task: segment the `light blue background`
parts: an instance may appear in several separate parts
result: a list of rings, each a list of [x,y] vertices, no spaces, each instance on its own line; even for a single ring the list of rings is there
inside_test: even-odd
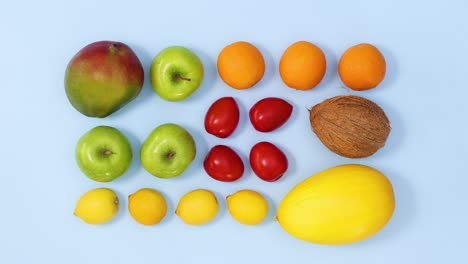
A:
[[[1,120],[0,263],[360,263],[466,263],[468,194],[467,187],[468,112],[466,78],[468,74],[468,4],[464,1],[379,1],[365,0],[343,1],[159,1],[5,1],[0,4],[0,29]],[[352,162],[371,165],[385,173],[393,181],[397,202],[394,217],[381,233],[362,243],[337,247],[309,244],[290,237],[273,221],[274,209],[291,187],[310,175],[332,166]],[[64,93],[63,82],[65,68],[70,58],[85,45],[98,40],[117,40],[129,44],[141,59],[147,75],[152,58],[163,48],[172,45],[183,45],[193,50],[201,57],[206,69],[205,81],[200,89],[186,101],[175,103],[163,101],[152,91],[146,74],[144,88],[139,97],[120,111],[105,119],[86,118],[71,107]],[[353,160],[337,156],[324,147],[310,129],[306,109],[325,99],[340,94],[357,94],[374,100],[387,112],[393,129],[385,147],[371,158]],[[172,213],[180,197],[186,192],[196,188],[208,188],[216,192],[219,199],[240,189],[253,188],[267,196],[273,208],[266,222],[256,227],[241,226],[231,218],[223,202],[218,217],[209,225],[198,227],[187,226]],[[251,146],[261,140],[270,140],[284,149],[290,160],[290,170],[279,182],[271,183],[262,182],[249,169],[242,179],[234,183],[216,182],[207,176],[200,165],[210,146],[221,143],[233,146],[246,159]],[[135,157],[128,174],[111,183],[101,184],[87,179],[79,170],[74,159],[74,147],[80,136],[95,125],[110,125],[122,130],[131,140]],[[153,128],[165,122],[176,122],[187,128],[195,137],[198,148],[197,158],[184,175],[174,180],[163,180],[152,177],[141,167],[138,152],[142,142]],[[308,40],[320,46],[326,54],[328,65],[326,77],[316,89],[302,93],[285,88],[278,74],[278,62],[285,48],[297,40]],[[379,47],[387,59],[387,79],[376,89],[364,92],[353,92],[343,87],[336,72],[337,62],[344,49],[361,42],[370,42]],[[215,66],[217,55],[224,46],[238,40],[250,41],[261,49],[267,64],[265,77],[258,85],[248,91],[237,91],[226,86],[217,75]],[[72,214],[76,200],[87,190],[102,186],[116,190],[121,198],[121,209],[114,221],[102,226],[86,225]],[[255,101],[267,96],[284,97],[295,105],[293,116],[283,128],[268,134],[255,132],[245,115]],[[142,187],[155,188],[163,192],[169,203],[169,213],[161,225],[149,227],[141,226],[132,219],[127,210],[126,196]],[[208,135],[203,128],[205,110],[217,97],[235,96],[241,107],[240,125],[232,137],[224,140]]]

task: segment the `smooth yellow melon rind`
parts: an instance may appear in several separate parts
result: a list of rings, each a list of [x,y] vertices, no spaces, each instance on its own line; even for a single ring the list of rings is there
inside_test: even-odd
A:
[[[322,244],[344,244],[356,242],[367,238],[373,235],[383,228],[392,216],[395,205],[393,190],[391,183],[382,173],[368,166],[352,164],[335,167],[322,171],[298,184],[290,191],[279,205],[277,218],[282,227],[293,236],[306,241]]]

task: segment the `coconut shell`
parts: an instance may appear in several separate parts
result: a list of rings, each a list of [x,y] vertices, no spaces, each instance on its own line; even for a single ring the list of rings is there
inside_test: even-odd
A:
[[[333,152],[339,155],[350,158],[360,158],[367,157],[372,155],[385,145],[386,141],[391,130],[390,123],[384,111],[375,103],[365,98],[357,96],[345,95],[347,96],[337,96],[326,100],[314,106],[310,111],[310,121],[312,129],[324,145]]]

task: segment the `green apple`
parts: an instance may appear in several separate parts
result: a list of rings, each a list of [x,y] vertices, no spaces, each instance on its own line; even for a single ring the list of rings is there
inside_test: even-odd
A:
[[[142,88],[144,80],[144,71],[141,63],[137,56],[130,47],[123,43],[112,41],[99,41],[90,44],[83,48],[72,58],[67,67],[65,75],[65,89],[67,97],[72,106],[81,113],[86,116],[103,118],[115,112],[127,104],[138,96]]]
[[[140,156],[143,167],[150,173],[155,176],[162,178],[172,178],[181,175],[195,158],[196,154],[196,147],[195,142],[191,134],[179,125],[168,123],[159,126],[153,130],[144,142],[141,148]]]
[[[203,64],[197,55],[187,48],[179,46],[173,46],[164,49],[155,57],[151,65],[150,72],[151,83],[154,90],[159,96],[168,101],[180,101],[185,99],[198,89],[202,82],[204,74]]]
[[[131,146],[127,138],[120,131],[115,128],[107,126],[97,126],[86,133],[80,138],[77,144],[75,153],[77,162],[79,167],[86,176],[93,180],[100,182],[108,182],[113,180],[124,174],[130,166],[133,156]]]

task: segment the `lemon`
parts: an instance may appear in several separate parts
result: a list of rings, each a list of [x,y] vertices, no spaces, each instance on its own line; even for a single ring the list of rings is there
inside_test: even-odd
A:
[[[219,209],[219,205],[216,197],[211,191],[203,189],[197,189],[192,191],[185,194],[180,200],[178,204],[177,208],[175,212],[186,224],[193,225],[200,225],[205,224],[211,221],[217,214]]]
[[[159,192],[155,190],[147,188],[143,188],[128,196],[128,209],[132,217],[139,223],[145,225],[154,225],[158,223],[165,217],[167,210],[167,206],[166,201],[163,195]]]
[[[119,207],[119,201],[118,197],[114,191],[110,189],[106,188],[98,188],[89,191],[82,195],[78,201],[73,213],[85,222],[89,224],[102,224],[112,220],[118,211]]]
[[[240,223],[247,225],[256,225],[261,223],[266,217],[268,213],[268,203],[264,197],[256,191],[250,190],[241,190],[226,197],[228,209],[231,215],[234,219]]]
[[[333,245],[354,243],[371,237],[383,228],[391,218],[395,207],[395,200],[392,185],[388,178],[376,169],[364,165],[348,164],[327,169],[310,177],[297,185],[287,194],[278,207],[277,216],[278,222],[288,233],[297,238],[310,242],[321,244]]]

